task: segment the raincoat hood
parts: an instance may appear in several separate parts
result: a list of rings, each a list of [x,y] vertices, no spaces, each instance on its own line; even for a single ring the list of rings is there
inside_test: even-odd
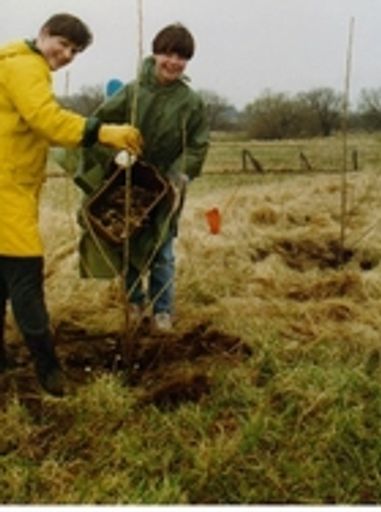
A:
[[[0,59],[9,58],[17,56],[26,55],[30,54],[30,48],[27,42],[23,41],[17,41],[10,43],[6,46],[0,47]]]

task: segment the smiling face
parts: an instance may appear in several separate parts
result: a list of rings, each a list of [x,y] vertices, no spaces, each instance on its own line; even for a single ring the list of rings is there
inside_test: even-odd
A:
[[[51,70],[53,71],[57,70],[70,63],[81,49],[75,44],[63,36],[51,35],[47,30],[42,30],[39,35],[36,42],[36,46],[45,58]]]
[[[155,74],[158,81],[163,85],[167,85],[175,81],[181,77],[186,67],[188,60],[177,53],[161,53],[154,55],[155,61]]]

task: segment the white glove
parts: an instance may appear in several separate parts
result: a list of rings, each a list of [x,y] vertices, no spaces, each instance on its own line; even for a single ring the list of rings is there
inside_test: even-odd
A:
[[[136,161],[136,157],[135,155],[131,155],[127,150],[122,150],[115,155],[114,161],[119,167],[126,168],[132,165]]]

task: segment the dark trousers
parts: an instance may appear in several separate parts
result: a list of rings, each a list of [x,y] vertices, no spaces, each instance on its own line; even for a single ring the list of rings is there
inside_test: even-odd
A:
[[[56,358],[49,323],[49,318],[45,303],[43,284],[43,257],[14,257],[0,256],[0,337],[1,345],[4,346],[4,335],[6,303],[9,298],[16,322],[35,361],[47,367],[55,366],[59,363]]]

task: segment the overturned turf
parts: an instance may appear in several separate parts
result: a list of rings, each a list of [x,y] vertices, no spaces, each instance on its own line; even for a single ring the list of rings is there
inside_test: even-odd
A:
[[[251,355],[251,348],[237,337],[210,328],[205,324],[201,324],[189,331],[180,335],[173,333],[151,336],[144,324],[129,342],[131,344],[130,359],[126,365],[123,359],[123,344],[127,341],[120,333],[94,334],[70,325],[60,325],[57,330],[57,350],[68,377],[71,391],[75,392],[78,387],[89,383],[103,374],[110,373],[121,375],[125,383],[136,390],[139,402],[143,404],[153,404],[161,408],[172,408],[186,401],[199,401],[203,396],[211,391],[212,385],[210,370],[213,366],[238,362]],[[36,381],[33,368],[25,348],[20,346],[12,346],[13,368],[0,375],[1,406],[5,406],[15,395],[35,416],[39,416],[41,392]]]

